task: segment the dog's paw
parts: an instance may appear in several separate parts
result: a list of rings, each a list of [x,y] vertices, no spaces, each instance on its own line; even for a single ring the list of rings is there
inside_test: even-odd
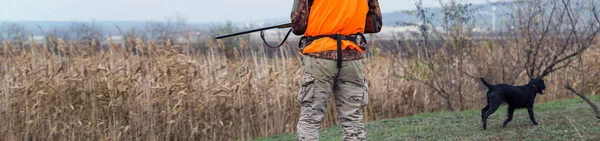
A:
[[[539,123],[537,122],[532,123],[535,125],[539,125]]]

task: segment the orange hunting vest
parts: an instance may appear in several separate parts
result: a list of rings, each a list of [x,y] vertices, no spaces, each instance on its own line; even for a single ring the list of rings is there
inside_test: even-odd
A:
[[[364,33],[365,21],[367,13],[369,9],[367,0],[314,0],[310,12],[308,20],[308,25],[304,36],[313,36],[337,34],[347,35],[359,33]],[[332,50],[337,50],[337,43],[335,39],[329,38],[321,38],[314,41],[309,45],[304,48],[303,53],[311,53]],[[362,53],[364,52],[359,46],[350,41],[342,40],[342,50],[349,49],[357,50]]]

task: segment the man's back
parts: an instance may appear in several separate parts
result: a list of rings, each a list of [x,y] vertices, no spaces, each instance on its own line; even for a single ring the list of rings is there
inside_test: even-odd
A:
[[[365,24],[366,14],[368,11],[368,7],[367,0],[314,0],[309,18],[307,29],[304,36],[315,36],[322,35],[341,34],[346,35],[358,33],[363,33]]]
[[[308,25],[304,36],[313,36],[339,34],[346,35],[360,33],[364,33],[365,21],[367,13],[369,9],[367,0],[314,0],[310,10],[310,15],[308,21]],[[336,50],[336,40],[329,38],[323,38],[316,40],[309,45],[305,47],[303,53],[311,53],[325,51]],[[348,47],[355,50],[363,51],[359,46],[349,41],[342,41],[342,50],[346,49]]]

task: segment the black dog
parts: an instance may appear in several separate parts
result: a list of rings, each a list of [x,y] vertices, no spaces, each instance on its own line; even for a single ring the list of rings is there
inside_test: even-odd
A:
[[[485,80],[484,78],[480,78],[484,85],[489,89],[487,92],[487,103],[486,107],[482,109],[482,115],[483,129],[486,130],[487,126],[487,121],[488,117],[496,111],[503,101],[509,105],[508,110],[508,118],[504,121],[503,128],[512,120],[514,109],[527,108],[530,119],[534,125],[538,125],[535,119],[533,109],[536,94],[540,94],[543,95],[546,87],[544,82],[542,79],[538,78],[531,79],[528,84],[520,86],[514,86],[506,84],[500,84],[492,85]]]

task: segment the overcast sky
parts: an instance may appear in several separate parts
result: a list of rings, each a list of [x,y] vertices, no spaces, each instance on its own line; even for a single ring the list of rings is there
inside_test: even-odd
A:
[[[293,0],[0,0],[0,21],[71,21],[75,20],[84,21],[94,19],[99,21],[110,20],[144,21],[151,20],[162,20],[166,17],[174,17],[177,13],[191,22],[220,22],[228,20],[237,21],[256,20],[274,18],[289,17],[289,14]],[[415,0],[379,0],[381,6],[382,12],[388,12],[401,10],[414,9]],[[426,6],[436,6],[439,0],[424,0]],[[466,1],[474,3],[481,3],[488,0],[457,0],[460,1]]]

